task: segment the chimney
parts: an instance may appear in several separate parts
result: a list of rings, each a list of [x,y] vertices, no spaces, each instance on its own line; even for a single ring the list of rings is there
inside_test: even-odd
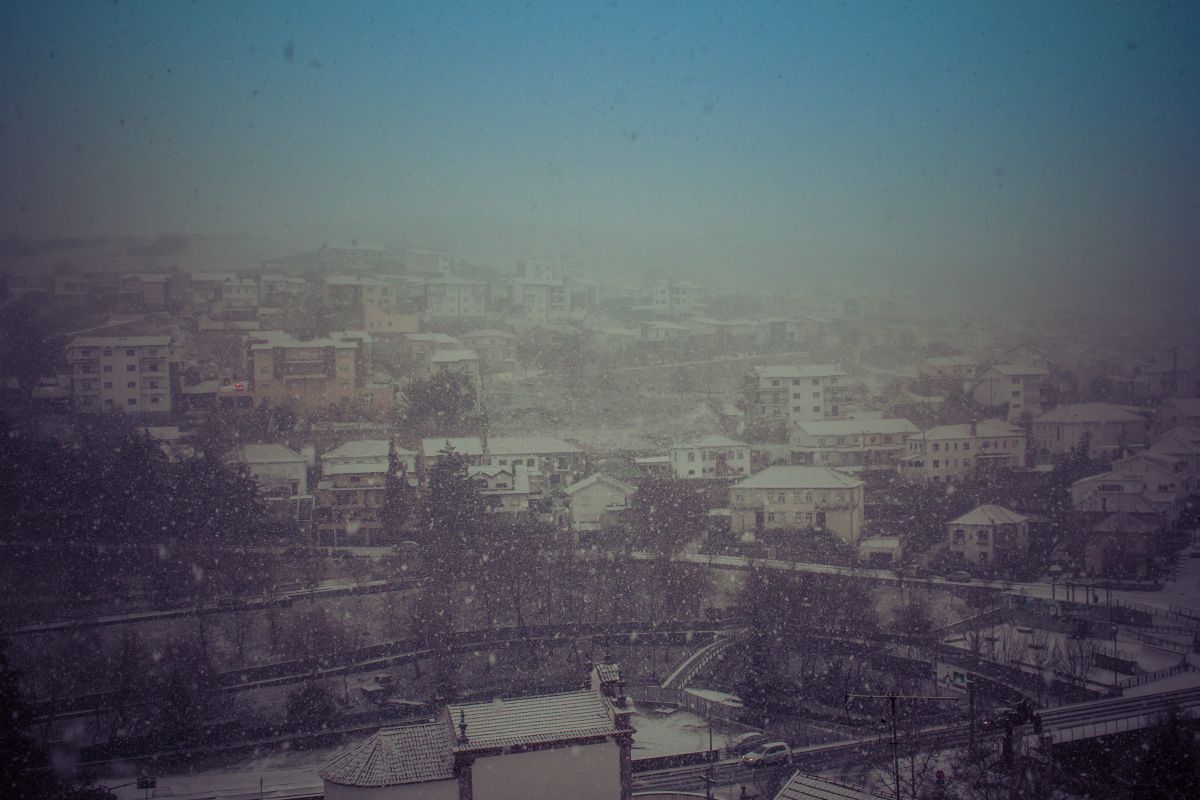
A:
[[[470,742],[467,733],[467,724],[465,718],[465,710],[460,708],[460,720],[458,724],[459,730],[459,741],[464,744]]]

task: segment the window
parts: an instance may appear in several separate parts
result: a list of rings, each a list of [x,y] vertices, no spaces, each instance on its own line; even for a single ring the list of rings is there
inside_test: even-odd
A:
[[[970,442],[964,442],[963,445],[963,449],[967,451],[971,450],[970,449]]]
[[[768,512],[767,517],[768,521],[770,522],[774,522],[775,520],[776,514],[773,512]]]
[[[131,398],[127,400],[127,405],[130,406],[135,406],[137,402],[136,399]]]
[[[687,456],[687,460],[690,464],[695,462],[695,455],[696,455],[694,451],[688,451]]]
[[[104,365],[103,368],[103,372],[108,373],[112,372],[112,365]]]
[[[955,529],[953,532],[953,542],[956,544],[961,544],[965,543],[965,537],[966,535],[964,529]]]
[[[111,382],[104,382],[104,388],[107,389],[112,389],[113,387],[113,383]]]
[[[110,348],[104,348],[102,352],[104,356],[111,356],[112,354],[112,349]]]
[[[782,491],[776,495],[776,502],[781,503],[786,502],[786,496]]]
[[[820,380],[819,378],[815,378],[813,379],[812,380],[812,385],[817,386],[821,385],[820,384]]]
[[[137,370],[137,366],[134,364],[128,364],[126,368],[128,373],[129,372],[134,372]]]
[[[976,533],[977,544],[988,544],[990,538],[989,531],[981,530]]]
[[[131,381],[127,382],[127,389],[136,389],[137,385],[136,381]]]
[[[151,380],[149,383],[149,388],[152,389],[158,389],[159,387],[159,382],[155,380]]]
[[[813,413],[820,413],[822,407],[818,406],[813,406],[812,409]]]
[[[939,452],[940,446],[940,445],[936,442],[932,444],[932,451],[935,452]]]
[[[124,354],[128,357],[135,357],[136,355],[136,350],[134,349],[127,349]]]
[[[150,398],[150,403],[153,404],[159,404],[160,400],[160,398],[156,396]]]
[[[939,468],[940,466],[940,460],[939,460],[934,459],[932,463],[933,468]]]

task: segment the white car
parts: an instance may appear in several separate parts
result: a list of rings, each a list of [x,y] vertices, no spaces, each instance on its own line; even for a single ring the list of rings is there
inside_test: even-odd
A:
[[[790,763],[791,757],[790,747],[785,742],[769,742],[759,746],[742,757],[743,765],[750,767],[760,767],[768,765]]]

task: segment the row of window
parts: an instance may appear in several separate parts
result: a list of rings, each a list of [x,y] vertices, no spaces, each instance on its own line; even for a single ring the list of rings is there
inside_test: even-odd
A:
[[[798,524],[805,524],[811,526],[814,522],[815,517],[813,512],[794,512],[794,522]],[[785,523],[789,521],[788,514],[784,512],[767,512],[767,522],[776,522]]]
[[[79,351],[79,357],[84,358],[92,358],[95,351],[91,348],[81,348]],[[146,352],[146,356],[151,357],[157,357],[159,348],[147,348]],[[138,352],[137,349],[126,349],[124,354],[128,357],[137,357]],[[107,357],[113,355],[113,348],[102,348],[102,354]]]
[[[848,493],[839,491],[817,492],[799,490],[791,493],[791,503],[822,503],[831,502],[836,503],[849,501]],[[767,493],[765,498],[768,502],[785,503],[789,502],[787,492],[777,491]],[[737,491],[734,498],[738,502],[745,502],[747,494],[743,491]]]
[[[782,379],[771,379],[771,387],[778,387],[782,385]],[[814,386],[821,386],[821,378],[813,378],[810,383]],[[801,385],[801,379],[791,379],[791,386],[797,386]],[[830,378],[829,380],[830,384],[836,383],[836,378]]]

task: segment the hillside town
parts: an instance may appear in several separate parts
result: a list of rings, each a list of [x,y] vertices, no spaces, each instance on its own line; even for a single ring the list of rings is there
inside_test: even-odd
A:
[[[400,252],[352,242],[215,272],[188,268],[211,242],[57,243],[11,258],[4,275],[6,469],[27,472],[7,506],[13,554],[3,613],[12,661],[23,668],[40,744],[147,780],[194,798],[224,784],[196,764],[231,764],[248,741],[318,745],[307,767],[265,771],[263,781],[304,774],[297,796],[359,797],[386,786],[394,797],[491,796],[485,786],[532,798],[521,763],[572,747],[571,774],[586,775],[596,797],[626,797],[640,787],[735,786],[749,796],[807,797],[797,780],[888,794],[897,770],[820,757],[824,743],[879,735],[863,726],[875,702],[837,695],[944,696],[895,709],[910,755],[944,776],[958,740],[923,742],[922,716],[965,726],[967,753],[997,753],[992,779],[1002,785],[1018,748],[1026,766],[1047,762],[1060,740],[1023,732],[1060,706],[1200,692],[1197,500],[1200,483],[1200,361],[1186,342],[1101,341],[1099,328],[1029,339],[1035,320],[973,317],[969,330],[902,294],[732,292],[684,281],[618,285],[566,258],[521,261],[506,269],[474,267],[448,253]],[[112,480],[167,533],[81,525],[68,509],[46,516],[53,477],[81,457],[98,469],[87,494],[101,500]],[[81,695],[84,679],[34,680],[36,660],[90,646],[109,689]],[[739,772],[741,755],[772,736],[788,744],[802,772]],[[202,707],[168,717],[112,694],[127,683]],[[685,756],[679,729],[655,746],[638,737],[687,718],[716,738]],[[45,557],[77,561],[71,592],[38,570]],[[133,552],[114,562],[104,551],[156,545],[165,568],[148,573]],[[269,727],[221,723],[236,695]],[[929,774],[900,780],[917,798],[954,788]],[[180,697],[170,682],[199,669],[206,676],[201,697]],[[133,663],[165,646],[169,674],[147,677]],[[839,674],[836,654],[861,653],[865,672]],[[990,707],[1027,709],[999,726]],[[221,551],[247,562],[228,574]]]

